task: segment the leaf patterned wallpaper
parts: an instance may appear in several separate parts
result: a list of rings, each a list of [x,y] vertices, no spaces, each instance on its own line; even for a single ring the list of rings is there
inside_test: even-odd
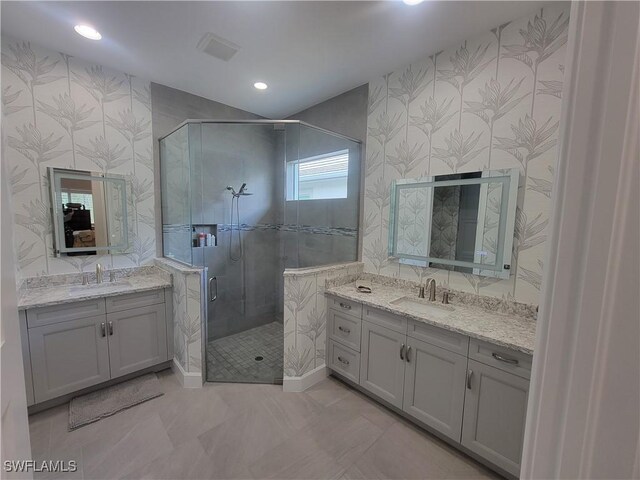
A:
[[[327,329],[325,286],[326,280],[343,276],[360,274],[363,268],[363,264],[355,262],[337,266],[333,265],[325,267],[311,268],[309,273],[290,271],[285,271],[284,284],[284,375],[288,377],[299,377],[315,369],[325,365]]]
[[[366,271],[413,280],[434,277],[438,283],[460,290],[533,304],[538,303],[550,209],[550,196],[557,150],[565,51],[570,8],[565,5],[551,5],[524,17],[499,26],[483,35],[460,43],[399,71],[393,72],[369,83],[367,152],[365,170],[363,259]],[[515,167],[521,171],[516,228],[511,276],[506,280],[400,264],[388,259],[389,194],[392,180],[462,172]]]
[[[154,195],[151,126],[151,108],[149,83],[135,77],[43,48],[28,42],[2,37],[2,83],[3,127],[7,139],[6,158],[12,189],[12,204],[15,214],[15,246],[17,258],[17,279],[41,275],[90,271],[99,262],[110,268],[123,268],[144,264],[155,256]],[[90,256],[52,257],[53,244],[47,169],[51,166],[126,175],[129,186],[129,250],[123,254],[109,254]]]
[[[202,269],[188,267],[175,263],[171,260],[163,258],[156,258],[154,264],[172,274],[173,280],[172,298],[173,316],[173,340],[174,360],[178,362],[186,373],[202,373],[202,335],[203,327],[201,319],[201,300],[204,295],[204,273]]]

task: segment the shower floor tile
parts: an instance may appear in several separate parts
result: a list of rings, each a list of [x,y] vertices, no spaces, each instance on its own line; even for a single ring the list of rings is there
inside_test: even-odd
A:
[[[272,383],[281,383],[283,374],[283,324],[275,321],[270,323],[232,335],[214,340],[209,342],[206,349],[207,365],[207,381],[212,382]],[[256,359],[262,357],[261,361]]]

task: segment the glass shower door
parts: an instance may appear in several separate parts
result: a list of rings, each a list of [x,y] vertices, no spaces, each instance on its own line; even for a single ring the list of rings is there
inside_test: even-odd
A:
[[[215,232],[216,246],[194,249],[194,262],[207,268],[211,290],[207,304],[207,334],[206,349],[208,381],[256,383],[278,383],[282,381],[283,324],[278,312],[278,281],[283,271],[277,239],[277,226],[282,196],[278,196],[278,171],[282,169],[278,161],[278,138],[284,132],[274,129],[274,124],[242,124],[206,123],[202,125],[198,140],[200,148],[195,150],[192,160],[197,166],[192,168],[193,202],[193,223],[197,232]]]

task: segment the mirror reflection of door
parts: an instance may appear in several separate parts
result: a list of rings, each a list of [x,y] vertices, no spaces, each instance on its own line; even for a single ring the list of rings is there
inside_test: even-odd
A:
[[[91,181],[73,178],[61,178],[61,187],[62,209],[64,216],[64,226],[65,246],[69,248],[78,247],[96,247],[96,238],[94,228],[95,223],[94,214],[94,189]],[[92,254],[96,252],[87,252],[87,254]]]

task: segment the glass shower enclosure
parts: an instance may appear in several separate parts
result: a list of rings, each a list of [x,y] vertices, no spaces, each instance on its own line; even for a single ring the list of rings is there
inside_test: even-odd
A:
[[[205,268],[207,279],[206,306],[207,318],[204,327],[206,381],[258,383],[281,383],[283,372],[283,273],[285,268],[302,268],[356,260],[360,186],[360,142],[298,121],[186,121],[160,141],[163,245],[163,256],[185,264]]]

